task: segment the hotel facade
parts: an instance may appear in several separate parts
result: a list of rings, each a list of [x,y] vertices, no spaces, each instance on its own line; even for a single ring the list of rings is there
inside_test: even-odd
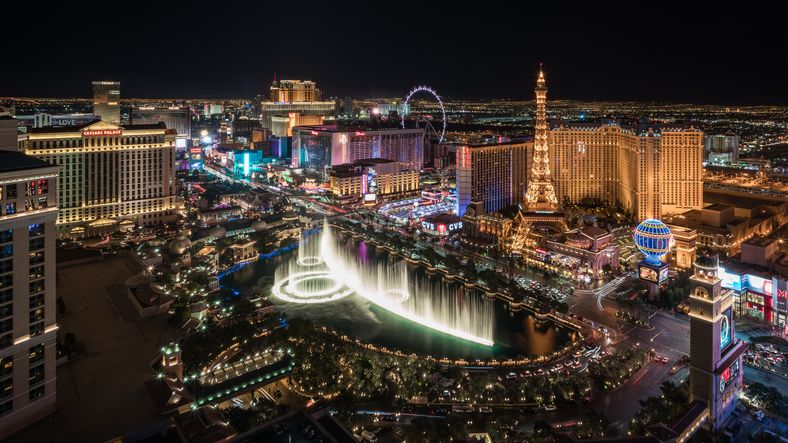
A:
[[[703,204],[703,131],[690,125],[677,124],[643,123],[628,125],[615,122],[595,123],[575,123],[559,122],[552,125],[548,135],[549,156],[552,164],[552,179],[559,204],[568,201],[576,204],[585,198],[597,199],[607,203],[619,202],[639,221],[651,218],[660,219],[665,216],[702,208]]]
[[[510,143],[487,145],[458,146],[456,150],[457,161],[456,166],[457,216],[464,216],[469,206],[476,208],[476,214],[497,212],[509,206],[515,205],[521,202],[527,189],[526,177],[534,145],[532,141],[525,143]]]
[[[102,121],[98,121],[80,127],[38,128],[19,136],[19,151],[60,167],[60,183],[59,194],[60,210],[57,221],[60,235],[77,237],[104,233],[137,225],[148,225],[175,221],[178,204],[175,175],[175,150],[176,130],[166,129],[165,124],[120,126]]]
[[[55,260],[56,220],[58,212],[58,167],[3,147],[0,151],[0,440],[22,428],[54,412],[56,408],[56,283]]]

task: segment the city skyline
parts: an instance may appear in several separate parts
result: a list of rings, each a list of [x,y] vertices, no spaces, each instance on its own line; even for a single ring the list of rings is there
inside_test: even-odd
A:
[[[530,88],[540,61],[556,86],[550,91],[553,99],[659,101],[705,104],[787,104],[788,98],[777,68],[780,40],[768,17],[753,17],[753,12],[737,11],[735,23],[729,10],[667,5],[657,11],[612,5],[603,9],[582,5],[573,6],[577,13],[561,16],[557,10],[530,11],[528,17],[506,10],[458,11],[439,4],[415,9],[401,4],[382,11],[357,8],[342,9],[306,4],[299,11],[297,24],[274,19],[289,11],[266,6],[261,23],[253,27],[238,21],[232,9],[211,10],[210,17],[198,6],[159,5],[163,12],[151,17],[143,7],[106,21],[102,9],[49,6],[37,16],[37,26],[45,29],[76,21],[91,22],[91,26],[71,29],[72,51],[48,51],[45,64],[58,67],[57,76],[35,64],[21,64],[0,74],[0,96],[88,97],[90,80],[119,80],[124,86],[124,97],[250,97],[265,92],[273,77],[317,80],[328,97],[374,97],[402,95],[415,84],[428,83],[447,97],[530,99]],[[26,35],[25,45],[41,48],[54,47],[59,41],[44,33]],[[74,56],[81,46],[102,57]],[[18,49],[18,43],[8,40],[0,44],[6,50]],[[137,30],[110,39],[116,28]],[[252,16],[263,6],[248,5],[243,8]],[[423,22],[423,34],[407,31]],[[719,29],[719,22],[730,23],[730,30]],[[654,27],[643,26],[643,20],[653,20]],[[168,69],[150,69],[164,64]]]
[[[788,433],[788,99],[775,54],[782,54],[775,14],[673,3],[605,3],[545,6],[365,3],[205,3],[134,3],[117,12],[104,4],[42,5],[13,22],[0,75],[0,440],[8,443],[94,441],[165,443],[297,442],[672,443],[772,443]]]

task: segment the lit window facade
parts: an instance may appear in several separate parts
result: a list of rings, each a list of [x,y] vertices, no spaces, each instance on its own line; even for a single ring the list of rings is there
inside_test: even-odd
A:
[[[122,127],[104,122],[97,122],[82,127],[50,128],[35,129],[19,138],[20,146],[25,153],[60,167],[60,186],[59,190],[60,212],[57,223],[63,234],[80,225],[108,223],[130,219],[141,225],[175,221],[176,215],[175,144],[176,134],[162,125],[141,125]],[[38,183],[28,183],[25,188],[25,204],[40,205],[36,196],[42,190]]]
[[[553,168],[553,182],[559,202],[578,202],[585,198],[597,199],[607,203],[619,202],[630,211],[637,220],[653,218],[659,219],[664,216],[701,208],[703,204],[702,162],[703,158],[703,132],[691,126],[677,125],[654,125],[630,126],[613,123],[559,123],[552,127],[548,135],[549,154]]]
[[[55,254],[56,222],[58,211],[58,167],[17,152],[0,152],[0,249],[0,439],[54,412],[56,408],[56,371]]]

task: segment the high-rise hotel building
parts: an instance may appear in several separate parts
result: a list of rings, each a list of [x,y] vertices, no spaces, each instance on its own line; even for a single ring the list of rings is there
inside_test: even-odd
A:
[[[162,124],[118,126],[107,122],[99,121],[78,127],[35,128],[19,137],[19,150],[51,164],[60,166],[60,184],[59,193],[60,211],[57,221],[61,235],[76,236],[101,233],[114,230],[119,227],[171,222],[175,220],[177,207],[175,168],[175,149],[176,131]]]
[[[16,145],[0,146],[0,440],[56,410],[56,363],[55,258],[56,220],[58,212],[58,167],[38,159],[16,152]]]
[[[557,122],[552,125],[548,135],[549,156],[552,164],[552,179],[558,201],[578,202],[584,198],[598,199],[607,203],[620,202],[638,220],[653,218],[659,219],[664,216],[702,207],[703,142],[704,138],[701,130],[687,124],[641,123],[629,125],[613,122],[591,123],[586,122],[578,123]]]
[[[293,128],[293,143],[291,163],[292,168],[302,168],[327,175],[327,170],[332,166],[373,158],[392,160],[399,162],[406,169],[420,170],[424,163],[424,146],[425,128],[405,128],[397,127],[372,129],[337,125],[320,125],[318,126],[303,126]]]
[[[269,101],[263,101],[260,95],[256,107],[260,112],[261,124],[263,128],[271,130],[273,135],[277,137],[287,137],[292,135],[292,131],[295,126],[312,125],[318,125],[323,124],[326,118],[334,115],[336,107],[335,101],[322,101],[322,94],[315,81],[289,80],[274,80],[269,89]]]
[[[457,161],[456,168],[457,215],[461,216],[465,214],[468,207],[472,205],[479,211],[490,213],[497,212],[509,206],[516,205],[522,201],[527,190],[526,173],[529,168],[529,159],[532,158],[533,142],[524,143],[508,143],[489,145],[478,145],[458,146],[456,152]]]
[[[93,81],[93,115],[97,118],[104,121],[115,124],[120,124],[120,82],[116,81]]]

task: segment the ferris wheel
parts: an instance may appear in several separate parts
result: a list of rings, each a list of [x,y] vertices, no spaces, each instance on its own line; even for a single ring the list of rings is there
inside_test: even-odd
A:
[[[443,103],[440,97],[435,90],[428,86],[416,86],[408,93],[405,99],[405,104],[407,105],[412,97],[413,96],[418,93],[423,92],[427,93],[433,96],[437,101],[441,111],[442,117],[442,129],[439,135],[439,142],[443,142],[445,137],[447,122],[445,110]],[[405,128],[405,119],[403,115],[402,122],[402,127]]]

